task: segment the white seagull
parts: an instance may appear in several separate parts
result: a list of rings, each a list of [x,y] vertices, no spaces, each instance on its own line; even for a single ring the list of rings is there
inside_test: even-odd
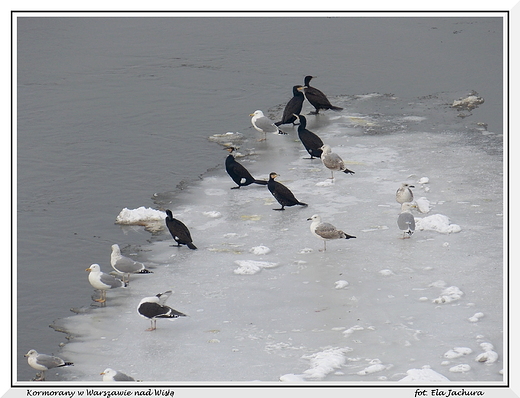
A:
[[[71,362],[67,362],[62,359],[58,357],[45,354],[39,354],[36,350],[31,349],[27,354],[23,355],[28,358],[28,364],[33,368],[37,370],[41,371],[38,379],[33,379],[36,381],[45,381],[45,372],[46,370],[58,367],[70,366],[74,364]]]
[[[93,264],[85,270],[90,272],[88,278],[91,285],[96,289],[101,290],[101,298],[93,300],[102,303],[106,303],[106,291],[110,289],[122,287],[126,287],[128,285],[119,279],[109,274],[104,273],[100,270],[100,266],[97,264]]]
[[[405,203],[406,202],[413,202],[413,193],[410,188],[414,188],[416,187],[407,183],[401,183],[401,187],[396,191],[396,201],[401,204]]]
[[[347,174],[354,174],[354,172],[350,170],[345,166],[344,162],[340,156],[335,153],[333,153],[331,147],[326,144],[320,148],[323,152],[321,156],[322,163],[329,169],[331,170],[331,179],[334,179],[333,175],[333,171],[341,171]]]
[[[137,262],[128,257],[122,255],[118,244],[114,244],[110,247],[112,248],[111,257],[111,265],[114,270],[119,273],[123,275],[123,282],[129,283],[130,279],[130,274],[143,274],[152,273],[152,271],[146,269],[144,263]],[[125,280],[125,276],[128,278]]]
[[[356,238],[355,236],[349,235],[333,226],[332,224],[321,221],[321,217],[316,214],[306,220],[312,220],[310,227],[311,232],[316,236],[324,241],[324,247],[323,251],[326,251],[326,241],[336,239],[347,239]]]
[[[266,140],[266,133],[281,134],[285,135],[287,134],[276,126],[274,121],[265,116],[261,110],[257,110],[253,113],[249,115],[252,116],[251,122],[255,129],[260,132],[264,132],[264,138],[259,141]]]
[[[163,293],[160,293],[154,296],[148,297],[143,298],[138,305],[137,310],[140,315],[151,320],[151,327],[146,331],[151,331],[156,330],[156,318],[169,318],[171,319],[186,316],[186,315],[169,307],[164,304],[168,298],[173,292],[170,290]]]
[[[397,223],[400,229],[404,231],[403,238],[407,237],[405,236],[411,237],[415,230],[415,221],[414,217],[411,212],[411,209],[417,207],[414,203],[406,202],[401,205],[401,211],[398,216]]]
[[[103,381],[135,381],[135,379],[130,376],[129,376],[124,373],[114,370],[110,368],[106,368],[102,373],[99,374],[103,376]]]

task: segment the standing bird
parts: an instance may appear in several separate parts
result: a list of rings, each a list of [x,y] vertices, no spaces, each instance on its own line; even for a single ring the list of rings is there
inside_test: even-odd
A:
[[[397,223],[400,229],[405,232],[403,234],[403,240],[407,234],[409,238],[415,232],[415,221],[414,217],[411,212],[411,209],[417,207],[415,204],[406,202],[401,205],[401,211],[398,216]]]
[[[312,220],[310,227],[311,232],[316,236],[324,241],[324,247],[323,251],[326,251],[326,241],[336,239],[347,239],[356,238],[355,236],[349,235],[333,226],[332,224],[323,222],[321,221],[321,217],[316,214],[306,220]]]
[[[127,287],[127,284],[119,279],[109,274],[102,272],[98,264],[93,264],[85,270],[90,272],[88,276],[89,281],[92,286],[96,289],[101,290],[101,298],[97,299],[94,299],[94,301],[102,303],[106,303],[106,296],[107,290],[115,288],[123,287]]]
[[[412,202],[413,200],[413,193],[410,188],[414,188],[416,187],[407,183],[401,183],[401,187],[396,191],[396,201],[401,204],[405,203],[406,202]]]
[[[304,115],[295,115],[300,121],[298,128],[298,135],[302,143],[307,151],[310,155],[310,159],[316,158],[320,158],[323,152],[321,148],[324,144],[318,135],[306,129],[307,121]]]
[[[286,105],[283,114],[282,119],[274,124],[277,126],[284,124],[293,124],[294,126],[296,120],[296,116],[299,115],[302,109],[303,103],[305,99],[303,92],[297,90],[303,86],[297,85],[293,86],[292,93],[293,91],[293,96]]]
[[[233,189],[238,189],[242,186],[247,186],[253,183],[263,185],[267,185],[267,181],[261,180],[256,180],[249,172],[245,167],[235,160],[233,153],[236,149],[233,147],[223,148],[230,153],[227,157],[225,163],[226,170],[229,175],[232,179],[238,186],[230,188]]]
[[[171,308],[165,305],[165,303],[168,298],[173,292],[170,290],[151,297],[146,297],[142,299],[138,305],[137,310],[140,315],[151,320],[151,327],[146,331],[151,331],[156,330],[156,318],[167,318],[172,319],[186,316],[186,315]]]
[[[124,373],[114,370],[110,368],[108,368],[99,374],[103,376],[103,381],[135,381],[135,379],[130,376],[129,376]]]
[[[35,349],[31,349],[27,354],[23,355],[28,358],[28,364],[33,368],[42,372],[37,375],[38,379],[33,379],[36,381],[45,381],[45,371],[54,368],[59,367],[70,366],[74,364],[71,362],[67,362],[62,359],[58,357],[45,354],[39,354]]]
[[[248,116],[252,116],[251,122],[255,129],[260,132],[264,132],[264,138],[258,141],[266,140],[266,133],[281,134],[285,135],[287,134],[277,127],[272,120],[265,116],[261,110],[257,110]]]
[[[310,86],[310,82],[313,76],[306,76],[304,79],[304,86],[298,89],[304,92],[306,98],[316,110],[314,114],[318,114],[320,109],[327,110],[329,109],[337,111],[342,110],[343,108],[332,105],[323,92],[314,87]]]
[[[285,210],[284,206],[288,206],[288,207],[296,205],[305,206],[309,206],[305,203],[301,202],[297,200],[293,194],[287,187],[280,183],[274,180],[278,176],[275,172],[271,172],[269,176],[269,180],[267,184],[269,190],[277,201],[283,206],[279,209],[272,209],[275,210]]]
[[[137,262],[128,257],[122,256],[118,244],[114,244],[110,247],[112,248],[111,257],[111,265],[114,270],[119,273],[123,275],[123,282],[129,283],[130,279],[130,274],[143,274],[154,273],[146,268],[143,263]],[[128,278],[125,281],[125,275]]]
[[[320,148],[323,152],[321,156],[322,163],[329,169],[331,170],[331,179],[334,179],[333,175],[333,171],[341,171],[347,174],[355,174],[354,172],[346,168],[343,161],[340,156],[332,152],[330,145],[325,144]]]
[[[173,217],[171,210],[166,210],[167,216],[165,220],[167,227],[171,234],[173,238],[177,243],[177,246],[186,245],[193,250],[198,249],[193,243],[190,232],[189,231],[185,224],[178,220]]]

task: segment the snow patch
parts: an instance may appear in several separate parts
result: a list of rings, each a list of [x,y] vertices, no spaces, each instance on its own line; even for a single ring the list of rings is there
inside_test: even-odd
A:
[[[272,268],[277,267],[278,263],[259,261],[249,260],[237,260],[234,262],[240,266],[236,269],[234,271],[235,274],[244,275],[250,275],[255,274],[259,272],[265,268]]]
[[[401,382],[408,382],[412,383],[421,382],[445,382],[450,380],[441,374],[436,372],[428,367],[420,369],[411,369],[407,371],[407,376],[399,380]]]
[[[416,218],[416,228],[420,230],[430,230],[445,234],[456,233],[461,232],[461,227],[456,224],[450,224],[450,220],[447,216],[440,214],[436,214],[423,218]]]
[[[453,286],[446,288],[441,294],[441,296],[433,300],[433,303],[439,304],[448,303],[455,301],[461,298],[463,294],[463,293],[459,288],[455,286]]]
[[[306,379],[319,380],[324,379],[328,374],[341,367],[346,361],[345,354],[353,350],[347,346],[343,348],[329,348],[323,351],[308,355],[304,355],[302,358],[310,360],[311,367],[303,372]]]

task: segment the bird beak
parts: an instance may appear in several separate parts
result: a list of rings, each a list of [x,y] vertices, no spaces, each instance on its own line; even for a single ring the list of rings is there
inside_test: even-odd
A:
[[[87,268],[87,269],[84,270],[86,271],[91,271],[91,268]]]
[[[313,219],[311,218],[307,218],[308,221]]]
[[[301,92],[302,90],[303,92],[306,87],[307,89],[307,86],[303,86],[296,89]]]
[[[101,373],[100,374],[100,375],[104,375],[106,373],[103,372]]]
[[[251,115],[251,117],[255,115],[253,114],[249,114],[250,117]]]
[[[415,186],[411,185],[408,186],[411,188],[415,188]]]

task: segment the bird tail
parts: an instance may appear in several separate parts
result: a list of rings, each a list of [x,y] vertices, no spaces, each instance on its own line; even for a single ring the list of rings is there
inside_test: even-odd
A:
[[[147,269],[143,269],[138,272],[140,274],[146,274],[153,273],[153,272]]]
[[[301,202],[296,203],[301,206],[307,207],[308,205],[308,204]]]
[[[344,108],[331,105],[330,109],[335,111],[339,111],[344,109]]]
[[[280,129],[278,129],[278,134],[282,135],[286,135],[289,134],[285,132]]]
[[[256,184],[263,185],[267,185],[268,181],[262,180],[254,180],[253,182]]]
[[[188,242],[190,243],[187,243],[188,248],[193,249],[191,250],[196,250],[197,248],[192,242]]]
[[[273,123],[277,126],[279,126],[283,124],[283,121],[281,121]]]
[[[342,171],[345,173],[348,174],[355,174],[355,172],[348,169],[346,169]]]
[[[73,362],[64,362],[64,364],[60,365],[60,367],[67,366],[72,366],[74,365]]]

